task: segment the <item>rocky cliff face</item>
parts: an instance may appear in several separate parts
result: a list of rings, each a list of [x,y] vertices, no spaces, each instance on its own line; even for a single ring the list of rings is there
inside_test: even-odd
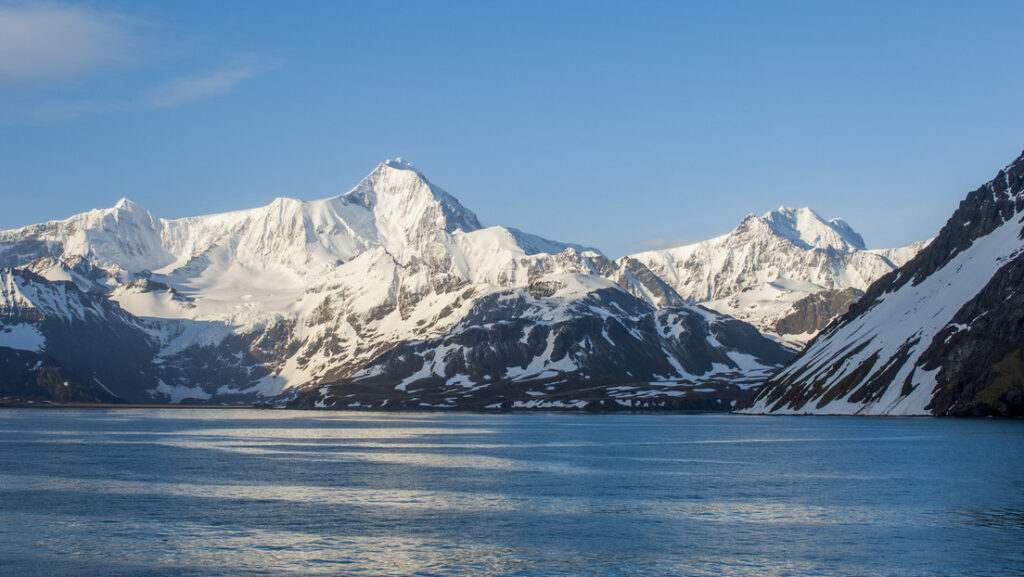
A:
[[[338,387],[372,387],[381,407],[386,398],[406,399],[412,379],[429,364],[441,400],[454,383],[471,382],[475,395],[457,395],[443,406],[478,406],[484,388],[499,406],[524,391],[522,384],[544,378],[566,395],[585,376],[611,386],[658,387],[664,400],[712,394],[695,390],[701,382],[722,382],[727,374],[741,383],[705,402],[724,405],[750,394],[748,388],[792,355],[747,326],[723,319],[697,322],[712,314],[689,304],[642,263],[613,263],[598,252],[501,227],[483,228],[474,214],[404,161],[387,161],[344,196],[309,202],[283,198],[257,209],[174,220],[159,219],[130,201],[63,220],[0,233],[0,278],[3,282],[0,346],[47,356],[85,382],[99,385],[116,397],[136,402],[240,403],[263,399],[303,398],[308,405],[341,406]],[[457,346],[462,356],[439,363],[437,347]],[[612,356],[612,344],[631,353]],[[589,402],[612,400],[591,394]]]
[[[1024,415],[1024,381],[1021,377],[1024,315],[1022,288],[1024,256],[1024,154],[983,186],[968,194],[934,241],[908,264],[876,281],[850,310],[822,332],[791,364],[769,381],[750,410],[756,412],[979,415]]]
[[[753,386],[761,382],[772,369],[790,359],[791,354],[744,323],[704,310],[687,307],[659,310],[617,288],[602,288],[565,304],[551,301],[561,290],[553,286],[554,293],[527,291],[501,291],[478,301],[459,323],[440,338],[398,344],[346,379],[306,392],[296,402],[296,406],[360,407],[565,408],[664,408],[724,411],[753,396]]]
[[[826,289],[809,295],[793,303],[790,313],[776,321],[773,332],[782,335],[800,335],[805,334],[814,335],[827,326],[831,320],[847,312],[852,304],[858,300],[865,293],[854,288]]]

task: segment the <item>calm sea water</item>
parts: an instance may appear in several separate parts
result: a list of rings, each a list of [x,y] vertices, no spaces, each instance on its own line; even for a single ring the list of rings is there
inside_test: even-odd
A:
[[[5,575],[690,575],[1024,575],[1024,421],[757,417],[720,415],[420,414],[357,414],[232,410],[0,410],[0,574]]]

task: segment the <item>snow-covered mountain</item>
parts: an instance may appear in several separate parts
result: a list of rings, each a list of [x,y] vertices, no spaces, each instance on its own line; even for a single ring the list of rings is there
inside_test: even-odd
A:
[[[848,313],[826,328],[792,364],[770,380],[749,412],[855,414],[1024,415],[1024,153],[988,183],[968,195],[933,242],[908,263],[874,283]]]
[[[66,219],[0,232],[0,266],[5,284],[0,299],[0,347],[26,371],[59,365],[87,395],[105,394],[137,402],[244,402],[283,395],[310,406],[577,406],[597,404],[726,407],[792,355],[748,326],[688,303],[640,262],[614,263],[598,252],[501,227],[483,228],[475,215],[400,158],[383,163],[346,195],[310,202],[281,198],[257,209],[173,220],[161,219],[128,200]]]
[[[845,311],[873,281],[905,263],[927,245],[927,241],[896,249],[866,250],[862,237],[841,219],[824,220],[809,208],[796,209],[781,207],[760,217],[751,214],[744,218],[737,228],[725,235],[681,247],[639,253],[619,259],[620,267],[639,262],[668,284],[683,298],[752,324],[764,332],[781,336],[789,342],[801,343],[812,337],[832,319]]]

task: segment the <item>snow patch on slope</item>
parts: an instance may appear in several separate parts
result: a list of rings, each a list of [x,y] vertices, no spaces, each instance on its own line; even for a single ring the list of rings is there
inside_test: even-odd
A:
[[[20,324],[0,326],[0,347],[6,347],[14,349],[36,352],[42,352],[45,346],[45,338],[36,327],[26,323],[20,323]]]

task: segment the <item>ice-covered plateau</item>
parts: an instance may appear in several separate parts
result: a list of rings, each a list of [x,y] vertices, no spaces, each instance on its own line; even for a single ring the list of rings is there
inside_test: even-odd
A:
[[[545,239],[501,226],[483,228],[475,215],[400,158],[380,164],[349,193],[311,202],[282,198],[256,209],[172,220],[158,218],[129,200],[62,220],[0,232],[0,397],[92,402],[112,400],[153,403],[250,403],[263,400],[305,407],[611,408],[654,407],[721,409],[753,399],[754,387],[794,354],[749,325],[689,302],[638,259],[611,261],[595,250]]]
[[[876,281],[850,310],[818,335],[796,359],[767,383],[748,412],[830,414],[1024,416],[1024,185],[1024,153],[989,182],[967,195],[932,243],[902,267]]]

